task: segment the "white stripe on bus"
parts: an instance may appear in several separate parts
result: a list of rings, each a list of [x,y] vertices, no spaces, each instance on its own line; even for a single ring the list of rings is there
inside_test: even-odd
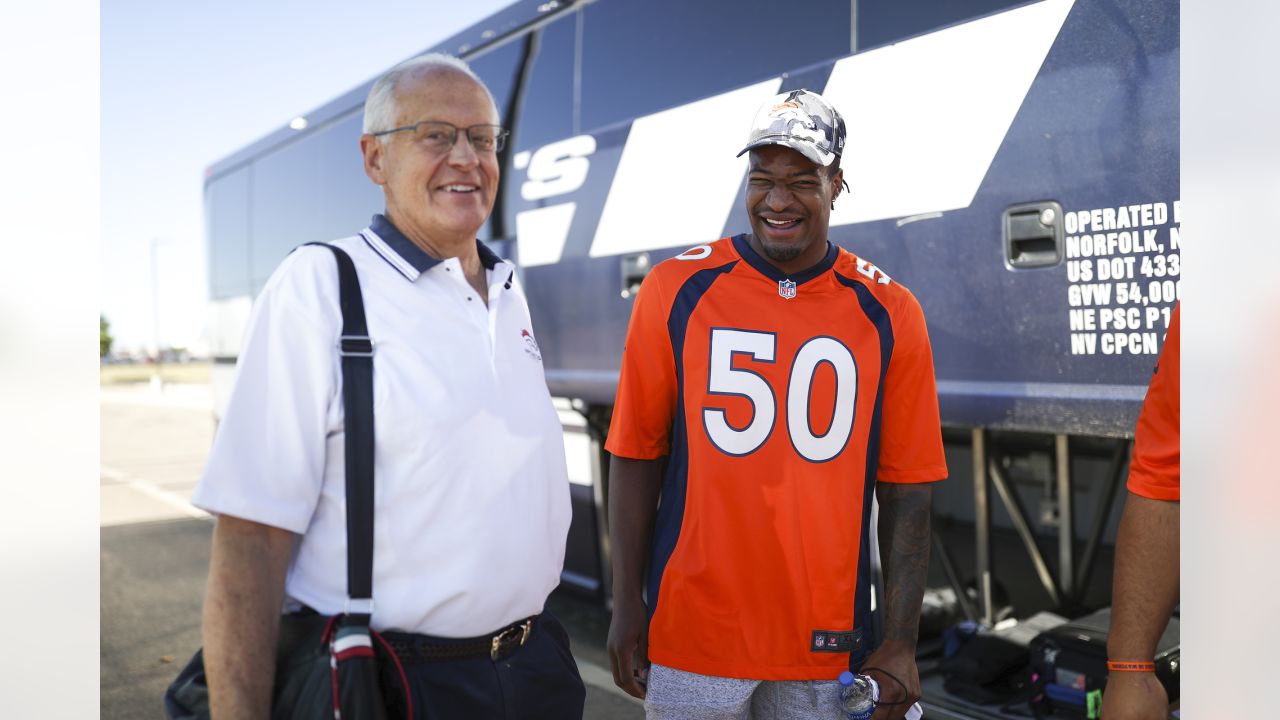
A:
[[[1040,2],[839,60],[822,93],[845,117],[849,137],[842,165],[852,191],[832,212],[831,226],[968,208],[1075,0],[1044,0]],[[737,208],[732,206],[745,175],[745,159],[734,157],[744,142],[750,118],[760,104],[778,91],[782,80],[775,79],[634,120],[591,246],[591,258],[694,244],[717,238]],[[660,187],[669,161],[699,167],[698,202],[653,204],[654,187]],[[732,133],[733,117],[742,119],[740,133]]]
[[[669,247],[686,247],[718,238],[732,209],[746,170],[746,157],[734,158],[744,144],[753,115],[760,105],[778,92],[782,80],[779,77],[634,120],[595,233],[590,253],[591,258]],[[695,176],[697,182],[691,194],[687,182]]]
[[[847,123],[848,139],[842,165],[851,196],[837,202],[830,223],[835,226],[969,207],[1075,0],[1046,0],[837,61],[823,94],[842,114]]]
[[[520,212],[516,215],[517,237],[521,240],[516,245],[519,266],[526,268],[556,263],[560,261],[576,208],[576,203],[569,202]]]

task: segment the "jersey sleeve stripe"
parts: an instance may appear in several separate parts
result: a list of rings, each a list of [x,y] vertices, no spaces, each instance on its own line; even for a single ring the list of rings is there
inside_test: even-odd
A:
[[[854,291],[863,312],[876,328],[881,349],[881,366],[866,450],[866,472],[864,486],[862,533],[858,563],[858,578],[855,593],[854,619],[856,628],[867,628],[872,642],[862,644],[864,648],[877,647],[879,643],[879,628],[873,628],[870,603],[871,557],[871,516],[879,453],[884,379],[887,375],[893,350],[894,338],[891,319],[887,310],[866,286],[859,282],[836,273],[837,280]],[[860,656],[850,656],[850,669],[856,671],[865,658],[865,649]]]
[[[679,537],[684,513],[688,472],[688,438],[684,406],[684,345],[688,323],[696,306],[715,281],[733,269],[737,260],[721,266],[700,270],[688,278],[680,288],[674,299],[668,319],[668,328],[675,365],[677,395],[675,416],[672,429],[671,449],[664,475],[660,506],[655,521],[648,581],[648,608],[651,619],[657,608],[661,579]]]
[[[693,274],[682,284],[673,301],[668,318],[668,327],[678,380],[683,383],[683,368],[682,359],[685,336],[690,318],[699,302],[719,277],[731,271],[737,264],[737,259],[722,265],[701,270]]]

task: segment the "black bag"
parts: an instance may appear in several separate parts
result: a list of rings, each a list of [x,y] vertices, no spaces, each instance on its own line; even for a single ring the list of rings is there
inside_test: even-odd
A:
[[[399,717],[412,718],[412,703],[408,684],[398,658],[379,634],[369,628],[369,612],[348,612],[329,617],[306,611],[280,617],[271,718],[275,720],[310,720],[346,718],[382,720]],[[359,283],[351,257],[334,245],[311,243],[332,250],[337,261],[343,327],[340,343],[346,422],[345,454],[348,550],[347,566],[349,606],[371,611],[373,535],[373,464],[374,450],[372,354]],[[206,720],[209,716],[208,694],[202,653],[199,649],[167,690],[164,696],[166,715],[173,720]]]
[[[1111,608],[1106,608],[1043,633],[1030,644],[1032,665],[1043,687],[1043,694],[1033,710],[1065,711],[1078,717],[1096,717],[1107,678],[1107,642],[1111,619]],[[1155,656],[1156,676],[1165,688],[1171,703],[1179,698],[1179,667],[1180,663],[1179,618],[1173,616],[1158,642]]]
[[[349,616],[291,615],[282,616],[279,633],[272,716],[273,720],[310,720],[334,717],[334,687],[339,689],[338,705],[343,717],[378,720],[412,716],[411,701],[407,694],[407,681],[397,658],[377,633],[358,623],[348,625],[343,622]],[[208,695],[202,653],[199,649],[165,693],[165,713],[173,720],[206,720],[210,717]],[[334,651],[334,642],[352,644],[351,637],[362,634],[370,638],[373,653],[358,652],[355,656]]]
[[[1024,693],[1028,684],[1029,647],[1033,640],[1045,630],[1066,622],[1065,618],[1046,612],[1042,612],[1001,630],[982,630],[967,638],[955,653],[941,661],[938,667],[944,677],[944,686],[948,693],[977,704],[994,704],[1011,702]]]

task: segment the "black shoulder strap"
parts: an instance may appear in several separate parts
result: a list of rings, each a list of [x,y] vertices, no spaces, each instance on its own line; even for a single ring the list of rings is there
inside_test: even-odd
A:
[[[341,358],[345,419],[345,477],[348,555],[347,559],[349,614],[367,617],[373,612],[371,599],[373,558],[374,482],[373,344],[369,337],[359,280],[351,257],[338,247],[323,243],[307,243],[332,250],[338,265],[339,297],[343,323],[338,349]]]

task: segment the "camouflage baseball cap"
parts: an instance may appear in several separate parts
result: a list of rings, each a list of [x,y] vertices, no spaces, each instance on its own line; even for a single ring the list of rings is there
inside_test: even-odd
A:
[[[762,106],[755,116],[747,145],[737,154],[740,156],[752,149],[767,145],[781,145],[795,150],[820,166],[829,166],[843,153],[846,130],[842,117],[826,100],[816,93],[800,89],[777,95]]]

